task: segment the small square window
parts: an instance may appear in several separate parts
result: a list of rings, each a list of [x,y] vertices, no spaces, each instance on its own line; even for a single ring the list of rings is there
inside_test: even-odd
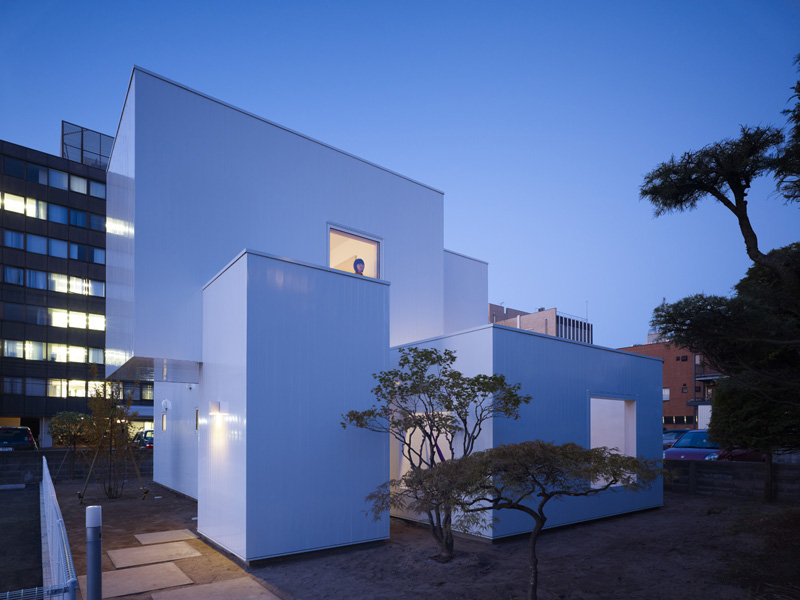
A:
[[[47,185],[48,181],[48,169],[44,167],[37,165],[28,163],[27,168],[27,180],[33,182],[38,183],[43,185]]]
[[[77,193],[86,194],[87,192],[87,179],[74,175],[70,175],[70,190]]]
[[[94,197],[102,199],[106,199],[106,185],[100,182],[89,180],[89,194]]]
[[[329,267],[346,272],[377,278],[381,277],[380,268],[380,242],[371,239],[336,229],[331,227],[329,231]]]
[[[22,214],[25,214],[25,201],[23,197],[14,195],[6,192],[3,196],[3,206],[6,211]]]
[[[25,178],[25,162],[20,160],[9,157],[4,157],[4,174],[23,179]]]
[[[684,362],[686,362],[688,359],[687,355],[682,355],[681,357],[681,361]]]
[[[64,172],[54,169],[50,169],[49,174],[49,182],[51,187],[53,187],[64,190],[68,190],[68,174]]]
[[[69,212],[67,208],[59,205],[50,205],[49,210],[49,220],[52,222],[67,224],[69,221]]]
[[[40,254],[47,254],[47,238],[31,234],[27,234],[27,251]]]
[[[87,224],[87,216],[85,212],[77,210],[70,210],[70,224],[74,226],[85,228]]]
[[[50,239],[49,242],[49,255],[53,257],[64,258],[68,258],[68,242],[62,240]]]

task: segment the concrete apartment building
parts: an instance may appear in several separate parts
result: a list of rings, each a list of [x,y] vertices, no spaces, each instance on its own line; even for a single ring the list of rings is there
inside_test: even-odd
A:
[[[556,308],[547,309],[543,307],[532,313],[510,308],[505,308],[500,305],[489,303],[489,318],[487,322],[557,337],[592,344],[593,342],[593,325],[585,318],[559,312]]]

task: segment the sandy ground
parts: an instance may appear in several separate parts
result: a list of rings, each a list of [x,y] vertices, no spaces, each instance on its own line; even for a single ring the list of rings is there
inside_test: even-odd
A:
[[[717,600],[759,598],[774,600],[800,599],[800,507],[781,505],[765,505],[757,501],[665,493],[665,507],[544,532],[539,540],[540,578],[539,599],[609,599],[692,599]],[[419,599],[508,600],[524,597],[528,552],[527,539],[516,539],[492,545],[472,540],[456,540],[456,559],[444,565],[430,559],[437,547],[427,530],[393,520],[390,541],[370,546],[330,551],[272,561],[263,566],[244,568],[198,540],[190,542],[203,556],[176,561],[179,567],[197,583],[209,583],[248,574],[286,600],[327,599],[366,600],[412,598]],[[78,505],[79,482],[64,482],[56,485],[78,573],[85,574],[85,505],[103,505],[103,550],[138,546],[133,534],[187,528],[195,531],[196,502],[153,484],[145,501],[132,486],[121,500],[107,500],[97,485],[90,486],[83,505]],[[105,556],[104,571],[114,568]],[[150,598],[147,594],[127,598]]]

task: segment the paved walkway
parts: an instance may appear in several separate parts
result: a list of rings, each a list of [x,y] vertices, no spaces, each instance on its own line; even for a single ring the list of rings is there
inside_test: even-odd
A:
[[[191,531],[185,529],[134,535],[140,546],[105,551],[115,570],[102,572],[102,598],[118,598],[151,592],[152,600],[179,600],[199,598],[211,600],[281,600],[247,575],[205,584],[196,584],[175,562],[204,555],[184,540],[194,540],[195,545],[202,544]],[[82,594],[86,587],[86,575],[78,577]]]

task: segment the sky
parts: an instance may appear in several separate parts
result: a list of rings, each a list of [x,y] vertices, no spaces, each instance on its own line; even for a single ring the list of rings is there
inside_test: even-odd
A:
[[[709,198],[694,211],[654,218],[650,204],[638,198],[643,176],[669,157],[738,135],[740,125],[784,125],[792,87],[800,77],[793,59],[800,53],[800,4],[797,0],[549,1],[293,1],[159,2],[0,0],[0,139],[59,155],[62,119],[114,136],[134,64],[445,192],[445,248],[489,262],[489,301],[529,312],[544,307],[587,318],[594,324],[594,343],[612,348],[644,343],[654,307],[696,293],[728,295],[750,265],[734,215]],[[800,209],[775,194],[772,180],[758,180],[749,194],[749,209],[762,252],[800,240]]]

